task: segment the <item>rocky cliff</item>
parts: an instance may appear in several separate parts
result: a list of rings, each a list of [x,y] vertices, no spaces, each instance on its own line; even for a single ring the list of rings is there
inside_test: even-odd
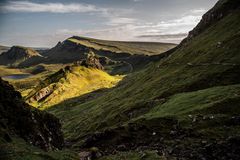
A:
[[[22,138],[26,141],[45,150],[49,150],[60,149],[63,147],[63,135],[61,131],[61,125],[58,119],[54,116],[50,114],[33,108],[24,102],[23,103],[22,98],[19,92],[15,91],[13,87],[7,82],[0,79],[0,132],[1,130],[0,139],[2,141],[7,141],[7,142],[11,141],[11,135],[16,135]]]
[[[206,13],[203,16],[199,24],[191,31],[189,33],[188,37],[184,40],[183,40],[181,44],[185,43],[185,42],[189,41],[194,37],[195,37],[201,33],[209,27],[213,25],[215,23],[219,21],[225,17],[230,14],[234,11],[240,8],[240,4],[238,0],[219,0],[216,5]]]

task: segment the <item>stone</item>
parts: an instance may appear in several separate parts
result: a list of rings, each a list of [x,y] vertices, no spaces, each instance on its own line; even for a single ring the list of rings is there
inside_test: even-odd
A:
[[[88,151],[83,151],[78,154],[78,155],[80,159],[81,160],[91,160],[92,158],[92,153]]]

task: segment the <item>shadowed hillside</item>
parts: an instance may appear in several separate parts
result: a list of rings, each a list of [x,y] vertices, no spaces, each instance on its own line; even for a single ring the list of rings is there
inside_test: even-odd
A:
[[[31,59],[38,57],[41,57],[41,55],[36,51],[30,48],[28,48],[20,46],[12,46],[8,51],[1,54],[0,57],[0,65],[4,65],[16,67],[20,65],[25,61]]]
[[[63,145],[63,137],[61,129],[61,125],[58,119],[52,115],[48,113],[34,109],[23,101],[20,93],[15,91],[13,87],[7,82],[0,79],[0,125],[0,140],[1,144],[0,145],[1,149],[0,154],[0,159],[4,158],[8,159],[9,154],[11,151],[11,144],[15,143],[16,139],[20,140],[23,139],[30,145],[31,144],[39,147],[44,150],[51,150],[62,149]]]
[[[239,8],[240,4],[237,0],[222,0],[218,2],[214,8],[204,15],[202,20],[196,28],[192,31],[187,39],[182,42],[180,46],[168,53],[168,57],[166,57],[160,61],[152,64],[139,72],[129,76],[115,88],[108,91],[94,99],[87,100],[89,101],[77,103],[77,99],[60,104],[49,111],[59,117],[63,123],[64,134],[72,148],[77,149],[96,147],[106,155],[113,154],[117,154],[114,156],[108,156],[108,159],[116,159],[122,156],[132,158],[141,157],[142,152],[148,155],[155,156],[165,159],[239,159],[238,152],[240,148],[239,137],[240,133],[239,117],[240,113],[239,106],[240,97],[239,92],[240,72],[239,40],[240,42],[240,12]]]
[[[74,36],[74,37],[69,38],[62,42],[60,42],[54,47],[42,53],[46,58],[44,59],[37,59],[34,61],[30,61],[32,60],[27,61],[23,64],[25,67],[35,65],[41,63],[51,64],[62,63],[72,63],[80,60],[85,59],[87,54],[93,51],[96,55],[103,59],[108,59],[114,63],[110,64],[104,63],[104,65],[109,68],[109,73],[114,74],[126,74],[143,67],[157,57],[151,57],[151,55],[157,55],[162,53],[176,46],[175,44],[151,42],[127,42],[109,41],[86,38]]]

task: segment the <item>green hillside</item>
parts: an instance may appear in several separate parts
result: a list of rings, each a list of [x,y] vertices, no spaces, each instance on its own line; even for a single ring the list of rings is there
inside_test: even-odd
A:
[[[45,109],[52,106],[71,98],[77,97],[94,91],[99,89],[110,88],[115,86],[122,78],[122,76],[112,76],[101,70],[94,68],[87,68],[83,66],[73,66],[69,67],[62,69],[50,76],[49,76],[39,84],[35,86],[33,90],[27,91],[30,93],[26,97],[28,103],[40,109]]]
[[[240,160],[240,153],[240,44],[240,4],[238,0],[220,0],[214,7],[205,14],[200,22],[177,47],[161,54],[156,54],[173,47],[158,45],[154,43],[130,42],[118,42],[99,40],[74,36],[57,45],[43,54],[47,58],[26,63],[31,65],[40,62],[45,71],[39,73],[27,79],[10,81],[16,89],[20,90],[26,101],[36,107],[45,111],[38,110],[25,103],[19,93],[15,91],[13,87],[0,79],[0,149],[0,159],[53,159],[109,160]],[[38,70],[37,66],[33,66],[22,70],[0,67],[2,76],[12,72],[23,73]],[[118,73],[127,73],[125,77],[114,75]],[[107,71],[113,75],[104,72]]]
[[[226,159],[236,158],[239,147],[236,143],[240,134],[238,116],[240,114],[239,105],[240,97],[239,93],[240,71],[240,57],[239,53],[240,29],[240,16],[239,3],[236,1],[220,1],[213,9],[204,16],[200,24],[180,46],[172,53],[167,57],[156,63],[149,64],[147,68],[124,79],[117,87],[104,92],[101,96],[91,92],[90,97],[86,102],[81,100],[82,98],[70,100],[56,106],[49,110],[52,113],[61,119],[63,123],[63,130],[66,138],[71,147],[75,149],[97,147],[106,154],[120,153],[120,151],[128,151],[132,150],[133,154],[123,153],[130,157],[134,155],[139,156],[139,152],[144,152],[150,150],[158,151],[158,155],[172,159],[176,158],[197,159],[203,157],[207,159],[219,159],[219,157]],[[216,19],[206,18],[210,16],[217,17]],[[228,156],[222,153],[228,151]],[[236,146],[230,151],[231,146]]]

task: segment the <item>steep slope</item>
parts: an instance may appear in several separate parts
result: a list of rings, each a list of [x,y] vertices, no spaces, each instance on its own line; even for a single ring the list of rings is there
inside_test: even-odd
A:
[[[43,149],[48,150],[61,149],[63,146],[63,138],[61,130],[61,126],[57,118],[52,115],[48,113],[39,111],[33,108],[22,101],[20,93],[15,91],[13,87],[6,82],[0,79],[0,108],[1,138],[1,142],[10,141],[11,143],[11,134],[15,134],[32,144],[40,147]]]
[[[30,106],[23,101],[21,96],[19,92],[15,91],[14,89],[8,82],[4,81],[0,77],[0,149],[0,160],[22,160],[28,159],[51,160],[68,160],[79,159],[76,153],[68,150],[62,149],[64,145],[63,136],[61,129],[61,125],[58,119],[54,116],[46,112],[40,111]]]
[[[87,102],[82,101],[81,97],[73,102],[70,100],[56,107],[49,110],[62,120],[65,137],[68,139],[70,145],[74,148],[86,148],[97,147],[106,154],[115,154],[116,152],[134,150],[138,155],[147,150],[155,150],[157,154],[163,158],[172,159],[176,158],[189,159],[239,159],[240,141],[239,142],[240,128],[239,118],[240,112],[239,108],[240,97],[239,93],[240,77],[240,57],[239,53],[240,29],[240,3],[236,0],[220,0],[213,9],[206,13],[197,28],[192,31],[187,39],[183,41],[181,45],[167,57],[159,62],[150,65],[145,69],[128,77],[121,83],[117,87],[107,91],[102,95],[98,95],[93,98],[89,98]],[[66,105],[72,105],[66,110]],[[90,96],[94,97],[94,92]]]
[[[41,109],[45,109],[49,107],[57,104],[71,98],[77,97],[84,94],[95,91],[99,89],[110,88],[116,85],[122,78],[122,76],[112,76],[103,71],[103,66],[100,64],[98,59],[94,55],[90,55],[87,59],[77,63],[71,66],[68,66],[49,76],[46,79],[36,86],[34,88],[29,94],[26,98],[29,103]]]
[[[41,57],[41,55],[36,51],[30,48],[28,48],[20,46],[12,46],[8,51],[1,54],[0,57],[0,65],[2,65],[17,66],[27,60],[32,58]]]

